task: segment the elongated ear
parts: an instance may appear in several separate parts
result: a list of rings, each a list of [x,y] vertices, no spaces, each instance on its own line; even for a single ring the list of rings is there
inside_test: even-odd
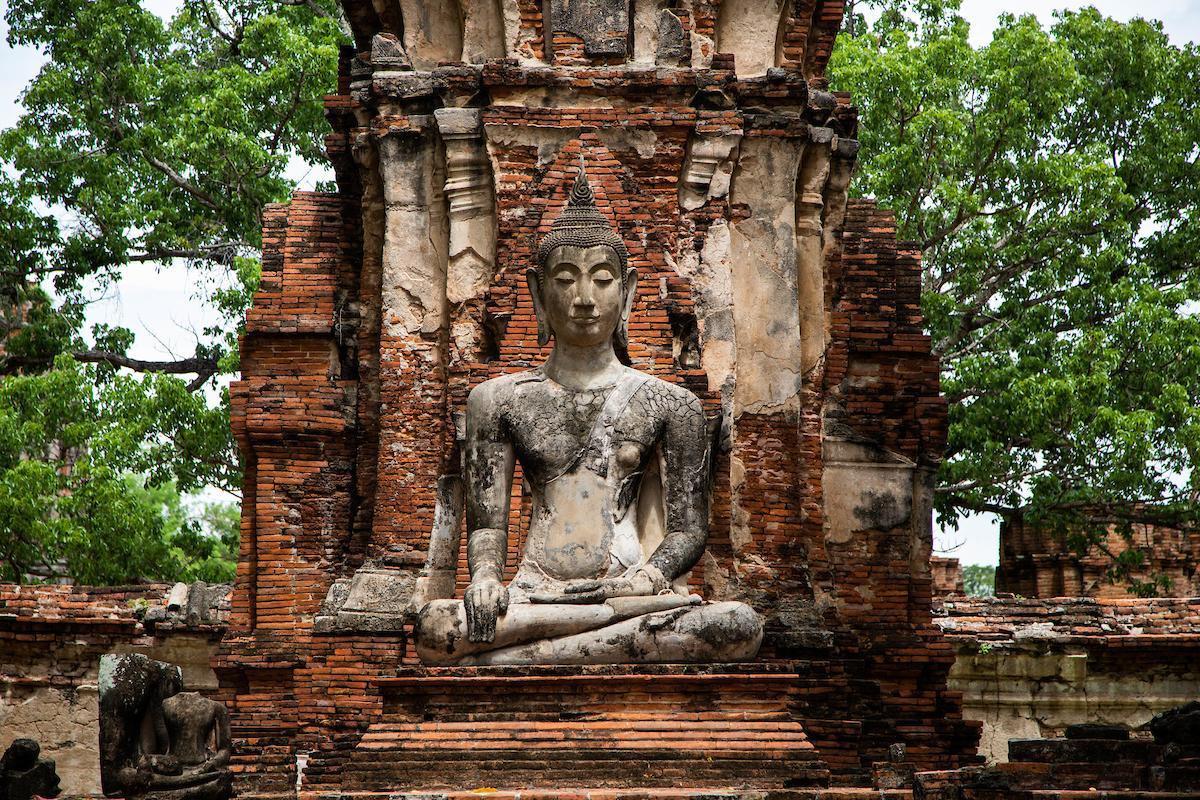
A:
[[[619,348],[628,349],[628,326],[633,306],[636,299],[637,273],[636,269],[630,268],[625,272],[624,289],[624,294],[621,315],[615,334],[616,343]]]
[[[542,289],[538,271],[530,267],[526,272],[527,285],[531,298],[537,322],[537,334],[539,346],[544,346],[549,343],[552,335],[542,301]]]

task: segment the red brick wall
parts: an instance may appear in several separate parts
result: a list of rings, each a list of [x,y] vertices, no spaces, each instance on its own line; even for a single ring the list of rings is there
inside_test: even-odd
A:
[[[1000,533],[1000,564],[997,573],[997,591],[1042,598],[1073,596],[1116,598],[1131,596],[1130,578],[1146,583],[1165,576],[1170,582],[1169,587],[1159,586],[1156,592],[1162,596],[1192,597],[1200,593],[1200,535],[1169,527],[1146,524],[1133,525],[1129,541],[1113,525],[1096,524],[1109,531],[1100,544],[1091,546],[1081,556],[1068,539],[1070,531],[1031,524],[1016,518],[1002,521]],[[1142,554],[1143,563],[1130,569],[1128,578],[1114,572],[1114,558],[1131,549]]]

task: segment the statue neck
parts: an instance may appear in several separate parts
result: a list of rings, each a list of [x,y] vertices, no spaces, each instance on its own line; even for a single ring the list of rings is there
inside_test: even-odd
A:
[[[616,356],[611,340],[598,345],[583,347],[561,342],[556,339],[554,348],[542,368],[547,377],[559,384],[578,391],[582,391],[606,387],[614,383],[620,376],[624,368]]]

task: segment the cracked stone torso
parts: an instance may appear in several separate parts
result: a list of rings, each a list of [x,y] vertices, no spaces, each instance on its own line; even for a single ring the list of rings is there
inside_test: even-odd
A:
[[[692,523],[690,508],[704,492],[704,423],[699,401],[687,390],[628,368],[611,386],[580,391],[559,385],[539,370],[501,378],[482,388],[490,397],[488,417],[480,426],[486,440],[499,446],[509,442],[530,486],[533,506],[519,572],[511,587],[520,603],[530,592],[560,589],[559,583],[575,579],[614,577],[641,566],[662,540],[668,518],[680,526]],[[675,471],[665,467],[669,456]]]

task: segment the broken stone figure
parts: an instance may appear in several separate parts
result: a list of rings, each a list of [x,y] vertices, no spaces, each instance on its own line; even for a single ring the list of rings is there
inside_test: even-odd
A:
[[[434,664],[568,664],[735,661],[755,657],[762,640],[761,622],[750,606],[735,602],[706,603],[687,591],[686,576],[704,552],[709,522],[708,438],[701,403],[689,390],[622,365],[613,346],[624,341],[635,294],[636,270],[629,268],[626,246],[598,209],[581,163],[569,200],[539,248],[537,266],[526,273],[543,344],[554,338],[554,349],[545,363],[535,369],[486,381],[472,390],[467,401],[465,466],[470,582],[464,600],[434,600],[421,609],[416,644],[423,662]],[[508,523],[514,461],[519,461],[532,494],[532,515],[517,574],[507,587],[501,580],[508,547]]]
[[[0,759],[0,800],[30,800],[34,797],[55,798],[60,792],[60,780],[56,772],[55,762],[51,759],[40,758],[40,746],[34,739],[20,738],[13,741]]]
[[[184,692],[179,667],[152,660],[139,654],[102,656],[100,679],[101,777],[105,795],[112,797],[145,798],[149,800],[225,800],[232,795],[232,777],[228,766],[233,749],[227,711],[223,705],[194,692]]]

